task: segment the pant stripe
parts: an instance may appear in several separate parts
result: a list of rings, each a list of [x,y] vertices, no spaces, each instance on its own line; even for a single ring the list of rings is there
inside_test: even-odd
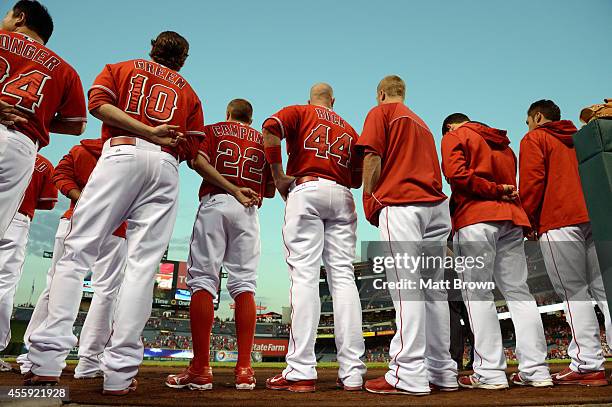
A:
[[[293,319],[294,309],[292,300],[292,296],[293,282],[291,271],[292,267],[289,263],[288,259],[291,254],[290,250],[287,244],[285,239],[284,228],[282,228],[281,231],[284,246],[287,251],[287,257],[286,262],[289,268],[290,290],[289,295],[290,295],[291,323],[289,331],[289,335],[291,340],[293,344],[293,351],[290,355],[286,355],[286,357],[293,355],[296,351],[296,346],[295,341],[292,330],[293,326]],[[295,369],[291,368],[291,370],[285,374],[283,378],[286,379],[286,376],[291,373]],[[287,210],[285,205],[284,222],[286,224],[286,214]]]
[[[399,301],[400,313],[400,325],[399,330],[401,347],[394,357],[394,361],[397,365],[396,372],[396,376],[397,380],[394,386],[396,388],[400,381],[399,374],[399,369],[400,365],[397,363],[397,359],[403,350],[404,345],[403,340],[403,326],[402,307],[401,290],[398,290]],[[393,251],[391,243],[391,238],[389,226],[389,218],[388,214],[390,209],[386,206],[385,211],[386,221],[387,225],[386,225],[388,237],[389,248],[392,256],[395,257]],[[394,268],[397,280],[400,281],[396,266],[394,263]]]
[[[471,330],[474,337],[474,340],[472,344],[473,352],[479,357],[480,361],[480,366],[482,366],[483,361],[482,357],[476,348],[476,341],[474,333],[474,326],[470,304],[469,297],[467,289],[464,289],[465,295],[466,309],[467,309],[470,326],[470,330]],[[457,230],[457,247],[458,255],[461,256],[460,239],[460,234]],[[465,279],[462,273],[456,273],[461,276],[462,282],[465,283]]]
[[[576,357],[580,363],[578,368],[580,372],[580,365],[584,365],[585,363],[580,357],[581,349],[576,336],[575,331],[573,324],[573,318],[571,310],[569,298],[567,292],[567,290],[564,285],[557,267],[555,258],[554,257],[550,240],[547,233],[545,233],[546,238],[549,248],[555,271],[558,277],[565,294],[565,304],[566,302],[569,318],[569,322],[572,333],[572,337],[577,347],[577,352]]]

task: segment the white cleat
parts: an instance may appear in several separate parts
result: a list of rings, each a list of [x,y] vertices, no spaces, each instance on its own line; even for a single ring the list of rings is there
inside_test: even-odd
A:
[[[99,370],[92,373],[84,374],[80,374],[75,372],[74,377],[74,378],[78,380],[89,379],[93,379],[97,378],[104,377],[104,373],[100,370]]]
[[[458,381],[459,386],[465,388],[476,389],[499,390],[505,389],[509,388],[508,382],[495,384],[485,383],[479,380],[479,379],[476,375],[472,374],[472,375],[460,377]]]
[[[11,364],[0,359],[0,372],[9,372],[13,370],[13,368]]]
[[[510,382],[515,385],[523,386],[540,387],[550,387],[554,386],[552,378],[543,380],[526,380],[518,373],[513,373],[510,377]]]

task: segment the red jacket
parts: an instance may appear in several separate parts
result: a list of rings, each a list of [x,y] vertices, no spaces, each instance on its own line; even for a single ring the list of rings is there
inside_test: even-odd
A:
[[[477,223],[499,221],[511,221],[518,226],[529,226],[528,219],[519,201],[510,202],[501,200],[503,193],[503,184],[516,185],[516,157],[509,146],[510,142],[505,131],[488,127],[478,123],[470,122],[448,133],[442,138],[442,164],[443,172],[452,189],[452,195],[450,204],[454,230]]]
[[[102,151],[103,143],[102,139],[83,139],[80,144],[74,146],[60,161],[55,168],[53,177],[53,181],[58,189],[63,195],[68,196],[69,191],[75,189],[82,191],[95,167]],[[127,224],[123,223],[113,234],[119,237],[126,237]],[[71,201],[70,208],[64,213],[63,218],[70,219],[73,213],[76,201]]]
[[[527,133],[521,141],[520,150],[520,194],[524,208],[534,229],[540,234],[552,229],[588,222],[589,218],[578,172],[578,165],[572,137],[578,131],[571,121],[567,120],[546,123]]]

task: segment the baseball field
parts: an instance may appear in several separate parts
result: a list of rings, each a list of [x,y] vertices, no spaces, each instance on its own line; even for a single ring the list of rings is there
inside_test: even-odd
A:
[[[117,405],[186,407],[191,406],[291,406],[395,406],[399,405],[422,406],[527,406],[576,405],[605,406],[612,405],[612,385],[603,387],[561,386],[539,389],[514,386],[507,390],[470,390],[464,389],[454,392],[434,392],[429,396],[419,397],[403,395],[377,395],[364,392],[347,392],[338,390],[335,385],[337,367],[333,364],[325,364],[319,367],[319,377],[316,393],[294,393],[265,390],[265,379],[279,372],[283,364],[262,363],[255,366],[258,382],[254,391],[238,391],[234,389],[232,368],[226,364],[214,364],[214,387],[212,391],[175,390],[165,386],[163,380],[167,374],[178,372],[183,368],[176,363],[158,362],[147,362],[142,367],[138,376],[139,386],[136,392],[120,397],[102,396],[102,378],[76,381],[72,376],[73,365],[69,365],[61,379],[60,385],[70,387],[70,399],[67,405]],[[5,386],[20,386],[22,377],[16,372],[0,373],[0,385]],[[383,364],[369,364],[368,378],[375,378],[387,371]],[[4,406],[55,405],[49,401],[38,404],[27,401],[12,401]],[[562,363],[551,363],[551,371],[556,372],[566,366]],[[612,369],[612,362],[607,362],[606,366],[608,375]],[[510,366],[507,373],[515,371],[517,366]]]

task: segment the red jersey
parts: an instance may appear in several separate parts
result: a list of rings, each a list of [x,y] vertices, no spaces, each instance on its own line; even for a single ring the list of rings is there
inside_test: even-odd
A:
[[[334,111],[325,107],[314,105],[294,105],[284,108],[264,121],[263,128],[269,131],[282,139],[286,139],[288,156],[287,175],[296,177],[315,176],[331,180],[348,187],[355,185],[354,179],[361,177],[353,173],[362,171],[362,156],[356,153],[355,148],[359,137],[356,131]]]
[[[82,191],[95,167],[102,152],[103,142],[101,139],[83,139],[80,144],[74,146],[60,161],[57,165],[54,172],[53,181],[55,185],[63,195],[68,196],[69,191],[75,189]],[[112,234],[121,238],[126,236],[127,223],[124,223]],[[69,209],[63,214],[63,218],[70,219],[73,213],[76,201],[71,200]]]
[[[32,220],[36,209],[43,210],[49,210],[53,209],[58,199],[58,193],[57,189],[52,181],[53,173],[53,167],[49,160],[39,154],[36,157],[34,169],[30,183],[26,191],[21,205],[18,212],[27,216]]]
[[[178,148],[174,147],[164,147],[164,151],[168,150],[182,159],[190,161],[197,156],[198,143],[203,135],[204,124],[202,106],[198,97],[186,80],[178,73],[158,63],[141,59],[136,59],[118,63],[106,65],[102,72],[98,75],[88,93],[90,111],[104,104],[111,104],[124,111],[132,117],[147,125],[154,127],[164,124],[175,125],[179,126],[179,131],[185,133],[187,141]],[[134,136],[125,130],[102,123],[102,139],[106,140],[112,137],[123,136]]]
[[[49,131],[52,120],[86,122],[86,113],[84,95],[80,79],[75,70],[55,53],[41,44],[22,34],[0,30],[0,99],[28,113],[28,122],[24,124],[20,123],[12,127],[21,132],[38,144],[39,149],[49,144]]]
[[[442,140],[442,165],[444,173],[452,189],[451,204],[451,214],[455,231],[463,227],[477,223],[499,221],[512,221],[515,225],[529,227],[529,221],[519,201],[502,201],[503,184],[516,186],[516,157],[509,146],[510,142],[505,131],[488,127],[478,123],[470,122],[446,134]]]
[[[588,222],[589,218],[580,179],[577,160],[572,137],[577,130],[571,121],[567,120],[546,123],[527,133],[521,141],[520,154],[520,186],[519,190],[523,206],[534,229],[540,234],[549,230]]]
[[[358,144],[367,153],[374,153],[382,158],[380,178],[371,195],[364,193],[363,200],[366,217],[373,225],[378,226],[378,216],[381,209],[387,206],[443,201],[446,197],[442,191],[442,183],[440,167],[433,135],[423,120],[402,103],[389,103],[374,107],[367,115],[361,137]]]
[[[205,136],[200,146],[200,152],[216,169],[222,175],[236,186],[250,188],[263,197],[266,185],[273,182],[269,166],[265,158],[264,151],[263,137],[260,132],[245,124],[238,122],[222,122],[205,126]],[[222,189],[203,181],[200,188],[199,194],[200,200],[205,194],[224,192]]]

